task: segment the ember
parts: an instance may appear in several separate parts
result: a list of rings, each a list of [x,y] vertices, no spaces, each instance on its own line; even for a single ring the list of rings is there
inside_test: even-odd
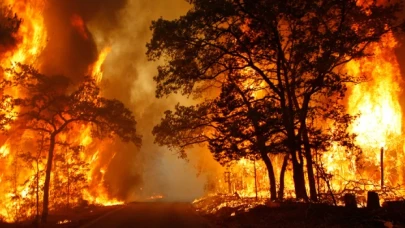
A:
[[[71,222],[71,220],[61,220],[63,221],[58,221],[57,224],[67,224]]]

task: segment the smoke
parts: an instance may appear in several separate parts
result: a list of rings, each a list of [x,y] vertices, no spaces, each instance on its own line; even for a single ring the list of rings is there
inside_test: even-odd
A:
[[[185,99],[180,97],[171,97],[167,99],[155,99],[155,84],[152,77],[156,74],[157,63],[148,62],[145,55],[146,51],[146,44],[151,38],[150,26],[152,21],[161,17],[173,19],[185,13],[190,6],[183,0],[164,1],[156,0],[133,0],[128,2],[118,15],[120,19],[117,27],[107,32],[94,20],[90,27],[100,46],[111,46],[111,52],[105,63],[105,94],[123,101],[133,109],[138,123],[137,128],[143,136],[143,144],[136,162],[132,168],[133,172],[142,173],[142,185],[134,185],[127,194],[127,200],[140,200],[156,194],[163,194],[167,200],[188,201],[202,195],[204,186],[204,176],[197,177],[197,170],[192,165],[199,162],[198,156],[191,156],[190,164],[177,158],[176,154],[154,144],[151,132],[153,127],[159,122],[165,110],[173,108],[174,104]]]
[[[166,99],[156,99],[153,77],[157,72],[157,63],[148,62],[145,55],[146,51],[146,44],[151,38],[150,26],[152,21],[161,17],[168,19],[174,19],[185,13],[191,7],[185,0],[173,0],[169,1],[155,0],[74,0],[67,1],[55,0],[49,0],[44,15],[48,33],[48,44],[41,57],[41,70],[46,74],[61,74],[69,76],[74,82],[78,82],[88,71],[88,66],[95,62],[101,49],[110,47],[111,51],[104,64],[104,74],[102,82],[102,90],[105,97],[118,99],[123,102],[134,112],[137,122],[137,130],[143,137],[143,144],[141,149],[118,141],[111,144],[103,152],[100,159],[110,164],[104,177],[111,195],[127,201],[144,199],[156,194],[163,194],[167,200],[184,201],[189,201],[203,194],[205,179],[205,175],[200,175],[202,160],[207,164],[213,161],[211,155],[205,150],[198,148],[191,151],[190,162],[178,159],[176,154],[154,144],[154,138],[151,133],[152,129],[160,120],[165,110],[173,108],[174,104],[180,101],[185,102],[185,98],[173,96]]]

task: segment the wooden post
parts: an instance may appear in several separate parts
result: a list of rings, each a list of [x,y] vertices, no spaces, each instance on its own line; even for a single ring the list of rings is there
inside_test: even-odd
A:
[[[352,194],[348,193],[344,195],[344,199],[345,205],[346,208],[355,209],[357,208],[357,203],[356,198],[354,194]]]
[[[230,171],[227,170],[224,174],[225,174],[225,181],[227,182],[228,186],[228,192],[230,195],[232,191],[231,190],[230,174]]]
[[[379,197],[379,195],[375,192],[368,191],[370,192],[368,192],[367,203],[367,208],[372,209],[376,209],[380,208]]]
[[[384,147],[381,147],[380,158],[381,174],[381,190],[383,189],[384,185]]]
[[[254,159],[254,171],[255,185],[255,190],[256,202],[258,199],[258,193],[257,182],[257,178],[256,163],[256,159]]]

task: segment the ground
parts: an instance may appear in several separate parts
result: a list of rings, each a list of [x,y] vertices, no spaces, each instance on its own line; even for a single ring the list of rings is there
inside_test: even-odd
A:
[[[405,201],[399,202],[377,209],[373,210],[365,208],[349,209],[342,206],[338,207],[325,204],[314,204],[295,202],[271,203],[262,203],[264,200],[259,200],[258,206],[255,199],[238,199],[227,197],[214,196],[206,198],[194,203],[194,205],[201,215],[205,217],[218,227],[230,227],[234,228],[243,227],[311,227],[384,227],[390,228],[392,227],[405,228]],[[245,203],[237,203],[241,201]]]
[[[193,203],[151,202],[136,202],[118,206],[106,207],[91,206],[69,213],[51,214],[50,222],[45,228],[51,227],[70,228],[76,227],[87,228],[98,228],[111,227],[115,228],[128,227],[194,227],[230,227],[234,228],[243,227],[340,227],[360,227],[405,228],[405,201],[396,202],[374,210],[363,208],[351,209],[323,204],[312,204],[297,202],[269,203],[264,199],[243,199],[227,196],[214,196],[204,198]],[[0,223],[0,227],[33,227],[32,224],[2,226]],[[67,223],[57,225],[58,221]]]
[[[51,227],[62,227],[66,228],[75,227],[80,227],[80,226],[96,219],[104,215],[123,207],[124,205],[109,206],[105,206],[87,205],[89,206],[78,207],[73,209],[67,210],[62,210],[58,212],[51,212],[48,218],[48,224],[42,227],[46,228]],[[0,228],[10,228],[31,227],[35,227],[31,221],[27,222],[23,222],[19,224],[10,224],[0,223]]]
[[[92,213],[85,213],[83,211],[75,216],[61,215],[62,216],[51,215],[49,224],[44,227],[50,227],[71,228],[75,227],[90,228],[119,228],[138,227],[142,228],[155,227],[191,227],[200,228],[211,227],[209,221],[197,214],[190,203],[151,202],[136,202],[124,205],[111,207],[98,208],[97,211],[93,210]],[[34,227],[30,224],[26,224],[24,225],[9,225],[4,227]],[[63,224],[56,224],[57,219],[59,221],[69,221]]]

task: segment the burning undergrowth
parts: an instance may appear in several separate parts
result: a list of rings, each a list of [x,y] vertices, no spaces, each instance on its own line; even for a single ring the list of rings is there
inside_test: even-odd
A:
[[[333,206],[329,203],[319,203],[313,204],[309,203],[299,202],[293,199],[280,202],[270,202],[266,199],[245,198],[241,198],[237,196],[223,195],[212,195],[193,201],[193,207],[198,213],[220,227],[318,227],[402,227],[405,223],[403,210],[405,205],[403,201],[384,204],[383,208],[379,209],[358,208],[356,209],[339,206]]]
[[[235,195],[234,196],[224,195],[211,195],[209,196],[194,200],[193,202],[193,206],[196,210],[198,212],[204,215],[208,215],[227,216],[233,216],[237,213],[247,212],[251,209],[260,205],[264,205],[268,199],[263,199],[257,200],[254,198],[241,198]]]

